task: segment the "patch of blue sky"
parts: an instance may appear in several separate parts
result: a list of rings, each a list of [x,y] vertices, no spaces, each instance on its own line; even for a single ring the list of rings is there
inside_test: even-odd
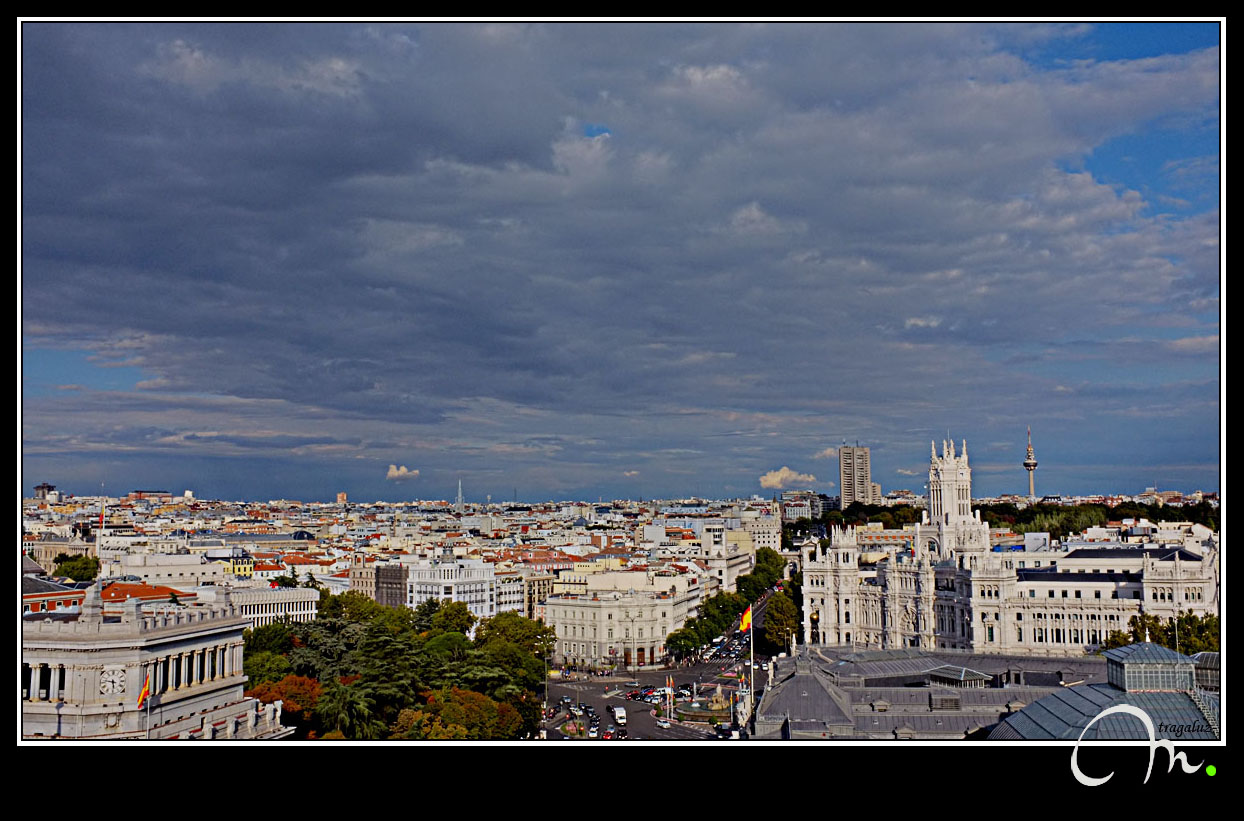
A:
[[[145,378],[142,369],[132,366],[115,366],[92,360],[89,352],[78,350],[64,350],[37,348],[22,348],[22,370],[23,394],[29,396],[44,396],[56,394],[68,386],[77,386],[84,389],[108,391],[133,390],[136,384]]]
[[[1182,54],[1220,45],[1220,25],[1216,22],[1125,22],[1092,24],[1082,30],[1073,25],[1068,26],[1066,35],[1023,44],[1015,49],[1035,68],[1056,69],[1081,60],[1106,61],[1141,59],[1170,54]]]
[[[603,124],[585,123],[583,126],[583,133],[585,137],[594,138],[600,136],[613,134],[611,129]]]
[[[1190,130],[1153,128],[1141,133],[1122,135],[1099,146],[1084,160],[1084,167],[1099,182],[1138,191],[1149,202],[1150,213],[1196,214],[1214,210],[1219,204],[1218,131],[1215,125]]]

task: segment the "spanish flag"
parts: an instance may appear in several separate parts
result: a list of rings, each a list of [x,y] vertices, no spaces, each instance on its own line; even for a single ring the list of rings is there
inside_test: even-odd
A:
[[[749,606],[741,618],[739,631],[744,632],[749,630],[751,626],[752,616],[752,609],[750,605]]]
[[[150,681],[151,673],[148,671],[143,688],[139,693],[137,705],[140,710],[145,702],[150,695]]]

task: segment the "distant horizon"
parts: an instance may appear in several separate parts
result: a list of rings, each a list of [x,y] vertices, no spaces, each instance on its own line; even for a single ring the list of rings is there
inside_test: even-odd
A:
[[[752,501],[758,496],[764,501],[769,501],[787,491],[807,491],[811,488],[792,487],[777,491],[773,495],[758,493],[741,496],[717,496],[671,495],[639,498],[623,496],[605,497],[600,501],[586,497],[545,498],[533,499],[493,498],[491,502],[481,499],[471,499],[464,489],[464,503],[473,506],[487,506],[555,504],[572,504],[593,505],[620,502],[648,503],[653,502],[673,502],[693,500],[708,502],[737,501]],[[214,502],[252,504],[263,504],[283,501],[314,504],[337,504],[335,492],[332,498],[324,499],[283,495],[269,495],[262,498],[235,498],[199,495],[190,488],[175,491],[157,487],[134,488],[120,493],[71,493],[48,481],[65,497],[62,501],[73,499],[108,498],[121,499],[133,492],[167,492],[176,500],[184,499],[184,490],[191,490],[193,502]],[[440,503],[452,508],[456,497],[415,497],[378,499],[357,497],[345,490],[347,497],[346,504],[395,504]],[[1065,498],[1139,496],[1146,494],[1147,488],[1133,492],[1119,491],[1099,491],[1084,493],[1046,493],[1035,496],[1038,502],[1048,496],[1060,496]],[[1218,496],[1218,491],[1200,488],[1182,489],[1157,487],[1157,492],[1176,492],[1186,495],[1198,492]],[[1027,495],[1016,493],[981,494],[973,492],[972,500]],[[913,497],[924,498],[926,494],[913,491]],[[35,498],[32,492],[22,496],[23,500]],[[838,494],[822,494],[833,498]]]

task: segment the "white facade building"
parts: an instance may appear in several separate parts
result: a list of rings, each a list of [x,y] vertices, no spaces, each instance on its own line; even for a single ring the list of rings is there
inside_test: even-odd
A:
[[[1204,615],[1218,613],[1217,549],[1211,545],[1202,556],[1181,546],[1097,545],[1065,551],[1026,552],[992,547],[989,528],[971,508],[971,474],[965,445],[957,455],[952,443],[943,443],[943,454],[931,453],[928,509],[915,530],[913,548],[885,547],[883,559],[869,563],[855,528],[833,529],[827,541],[804,547],[805,642],[877,648],[969,649],[976,652],[1075,655],[1096,650],[1112,630],[1124,630],[1133,614],[1152,612],[1165,619],[1181,611]]]
[[[194,591],[202,603],[214,603],[221,600],[227,591],[234,607],[249,620],[251,629],[280,621],[301,622],[314,621],[317,616],[320,594],[318,590],[310,588],[270,588],[266,586],[240,587],[216,587],[209,586],[198,588]]]
[[[68,738],[98,740],[141,739],[239,739],[282,738],[294,730],[281,725],[281,704],[265,705],[242,695],[246,680],[243,670],[243,631],[249,624],[226,596],[212,606],[143,605],[136,597],[125,602],[119,617],[105,617],[99,586],[89,587],[80,613],[22,619],[22,736],[27,739]],[[139,697],[147,685],[147,694],[140,708]]]
[[[455,558],[450,551],[444,551],[440,558],[407,563],[407,606],[413,608],[429,599],[446,600],[465,603],[470,611],[479,619],[490,618],[498,613],[498,588],[494,566],[490,563],[475,559]]]

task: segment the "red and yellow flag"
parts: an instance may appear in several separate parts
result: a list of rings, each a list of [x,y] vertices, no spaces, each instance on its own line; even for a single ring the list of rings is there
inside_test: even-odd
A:
[[[150,683],[151,673],[148,671],[143,688],[140,692],[138,698],[137,706],[141,709],[145,701],[150,695]]]
[[[740,631],[745,632],[750,629],[752,620],[752,609],[750,605],[749,606],[741,618],[740,627]]]

